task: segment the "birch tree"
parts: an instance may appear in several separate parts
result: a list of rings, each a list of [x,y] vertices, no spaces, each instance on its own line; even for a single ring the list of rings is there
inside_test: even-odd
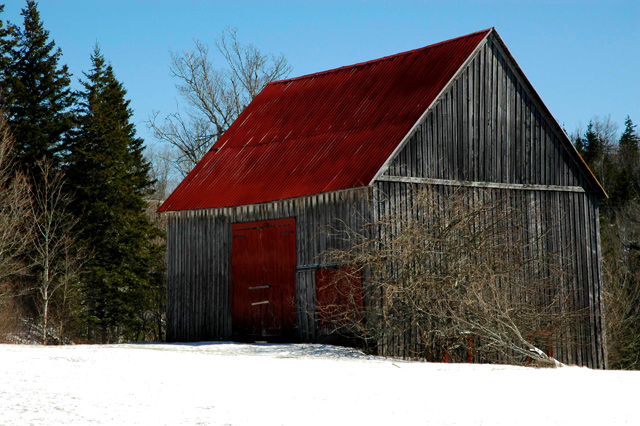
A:
[[[50,314],[52,302],[56,296],[61,296],[65,306],[68,299],[70,288],[78,274],[78,270],[82,263],[82,252],[78,251],[74,237],[78,220],[71,215],[69,209],[71,198],[65,190],[64,185],[64,177],[60,171],[54,170],[50,161],[42,161],[37,164],[38,169],[39,183],[32,186],[32,202],[30,208],[33,233],[32,244],[30,252],[31,267],[37,276],[35,289],[38,297],[43,343],[47,345],[50,325]],[[58,324],[60,331],[63,325]]]

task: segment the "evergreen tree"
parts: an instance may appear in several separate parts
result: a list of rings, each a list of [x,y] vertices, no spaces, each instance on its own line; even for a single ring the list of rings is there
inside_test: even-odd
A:
[[[626,198],[629,194],[627,188],[622,187],[628,182],[629,176],[621,172],[615,156],[616,151],[615,148],[616,143],[615,130],[616,126],[607,118],[601,119],[596,116],[588,125],[585,133],[579,144],[576,140],[576,145],[577,149],[581,149],[583,158],[593,173],[610,197],[602,202],[602,211],[619,206],[622,198]]]
[[[6,71],[10,62],[9,54],[16,41],[11,36],[15,28],[10,24],[6,24],[1,18],[5,6],[0,4],[0,108],[5,104],[4,97],[4,93],[6,92],[5,83],[6,78],[5,77]]]
[[[640,138],[635,129],[636,127],[628,115],[625,121],[625,129],[619,141],[619,152],[618,150],[619,163],[629,178],[632,183],[635,194],[636,196],[640,191]]]
[[[585,154],[585,148],[583,140],[579,134],[576,134],[574,138],[574,145],[579,154],[584,158]]]
[[[625,129],[620,139],[619,144],[622,152],[631,152],[635,156],[637,156],[640,143],[640,138],[635,130],[636,126],[628,115],[625,120]]]
[[[78,114],[78,127],[67,145],[67,176],[75,194],[74,210],[81,221],[82,238],[93,251],[93,258],[88,265],[91,272],[85,286],[85,294],[91,340],[113,341],[123,339],[134,340],[140,338],[140,319],[146,302],[145,298],[150,284],[150,268],[154,253],[152,240],[159,234],[146,213],[147,204],[143,197],[150,192],[152,183],[149,177],[150,164],[143,157],[143,140],[137,137],[131,120],[132,114],[123,85],[117,81],[113,70],[96,47],[91,57],[92,67],[82,84]],[[91,336],[93,327],[99,328],[102,336]]]
[[[632,175],[628,169],[624,167],[620,167],[613,171],[612,182],[610,182],[608,190],[609,200],[604,201],[605,207],[612,207],[618,210],[623,207],[636,196]]]
[[[61,142],[71,126],[72,120],[70,109],[74,102],[74,97],[70,89],[70,75],[66,65],[59,66],[62,52],[49,37],[49,32],[45,30],[35,2],[30,0],[22,10],[24,29],[10,24],[4,31],[0,26],[0,39],[3,71],[0,75],[0,86],[3,90],[2,103],[8,114],[9,122],[16,140],[15,154],[21,168],[26,171],[37,174],[36,162],[45,159],[52,161],[57,160]]]
[[[597,168],[593,166],[597,164],[602,160],[603,149],[601,141],[599,139],[597,134],[594,130],[594,126],[592,121],[590,121],[587,127],[587,130],[582,141],[582,147],[584,154],[583,156],[585,161],[592,169]]]

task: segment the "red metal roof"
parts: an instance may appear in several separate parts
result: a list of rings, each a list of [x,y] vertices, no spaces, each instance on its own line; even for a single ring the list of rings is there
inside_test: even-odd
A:
[[[162,205],[158,211],[186,210],[255,204],[368,185],[417,121],[444,88],[490,30],[479,32],[400,54],[336,69],[268,84],[250,104]]]

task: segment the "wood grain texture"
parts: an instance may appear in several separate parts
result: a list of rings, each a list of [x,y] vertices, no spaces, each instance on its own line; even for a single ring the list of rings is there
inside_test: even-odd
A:
[[[528,238],[550,228],[549,237],[534,250],[554,250],[561,253],[567,278],[564,291],[571,292],[575,308],[588,311],[588,319],[575,330],[566,330],[554,339],[555,352],[563,361],[598,368],[606,367],[601,267],[597,192],[566,145],[556,126],[500,45],[491,38],[453,82],[427,114],[405,146],[391,162],[385,174],[377,181],[375,194],[384,194],[374,206],[376,216],[388,214],[400,199],[408,195],[413,185],[431,185],[446,200],[447,188],[464,187],[469,190],[510,191],[522,194],[513,198],[513,207],[531,212]],[[385,355],[396,354],[397,347],[382,350]]]
[[[167,227],[167,341],[194,341],[230,339],[232,332],[230,294],[230,274],[232,239],[231,225],[235,223],[290,218],[296,219],[296,265],[320,265],[322,252],[341,243],[329,229],[348,226],[354,229],[362,228],[364,223],[371,221],[368,211],[371,188],[362,188],[264,204],[238,207],[191,211],[169,212]],[[299,339],[311,342],[315,337],[314,323],[315,288],[312,271],[296,271],[296,321]]]

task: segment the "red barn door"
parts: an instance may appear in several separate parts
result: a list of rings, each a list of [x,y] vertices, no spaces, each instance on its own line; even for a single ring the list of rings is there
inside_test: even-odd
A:
[[[231,299],[232,311],[232,330],[235,337],[288,337],[292,335],[295,327],[295,277],[296,255],[295,218],[288,218],[267,221],[238,223],[232,224]]]

